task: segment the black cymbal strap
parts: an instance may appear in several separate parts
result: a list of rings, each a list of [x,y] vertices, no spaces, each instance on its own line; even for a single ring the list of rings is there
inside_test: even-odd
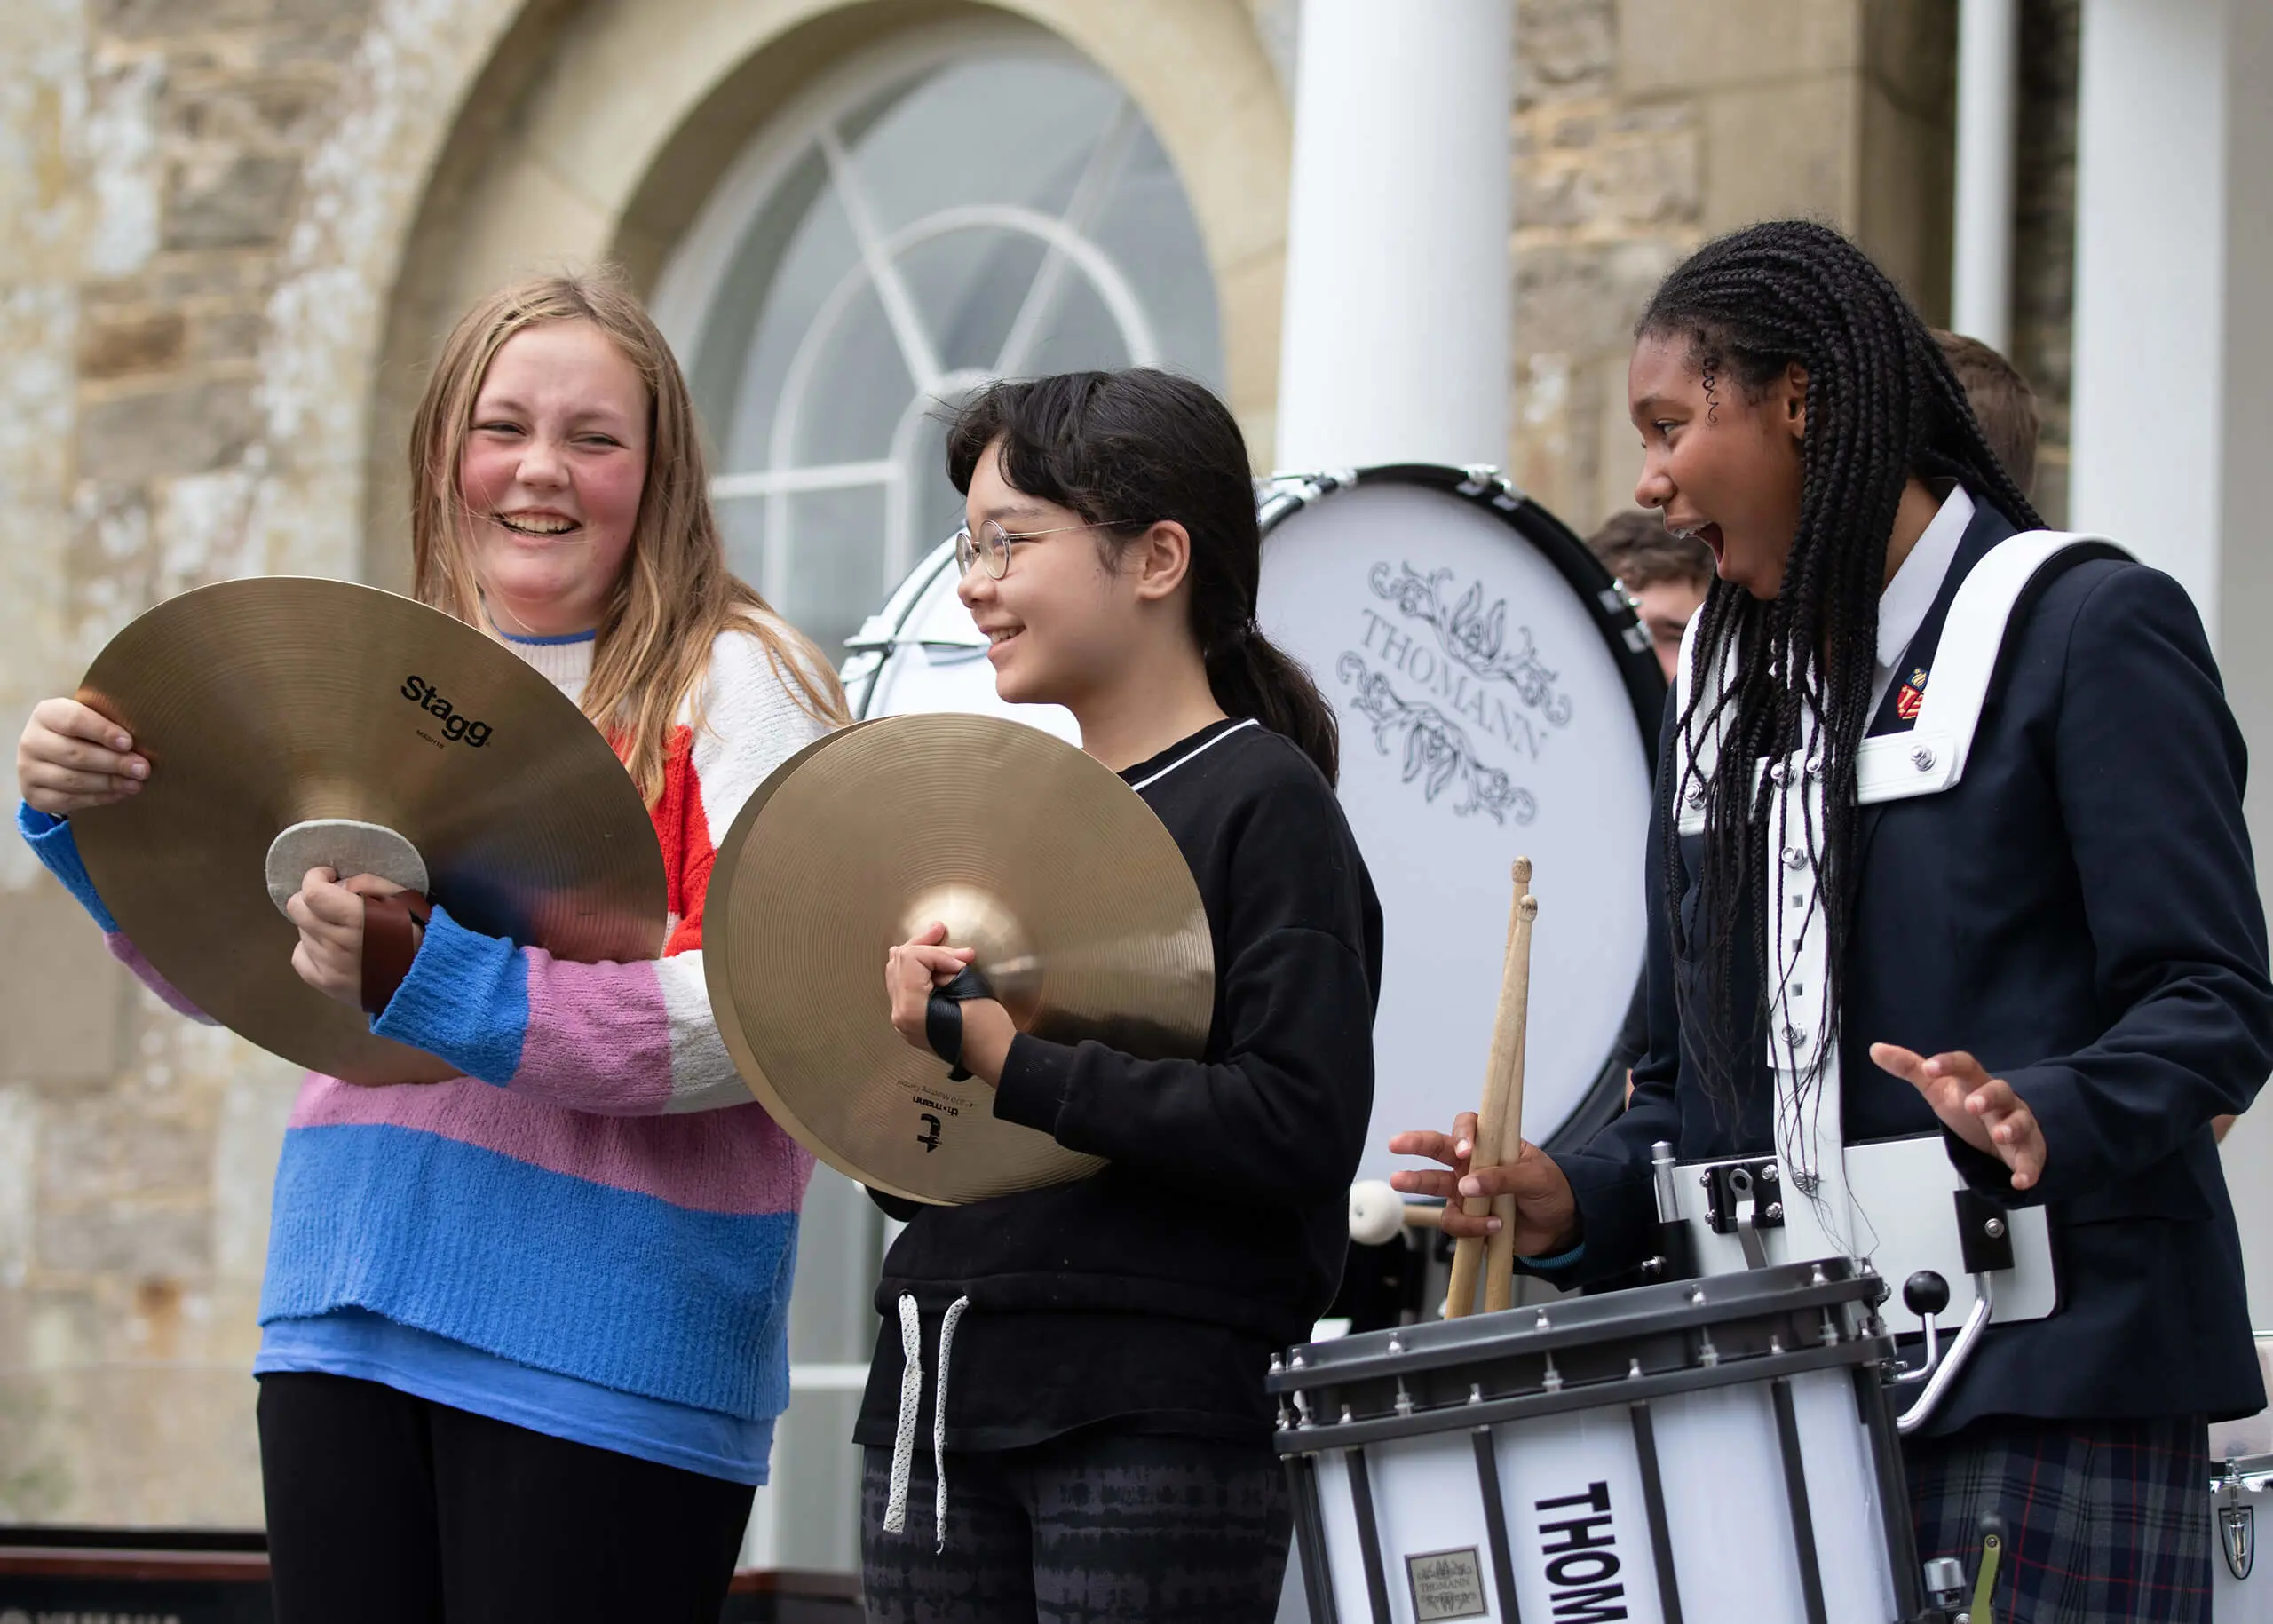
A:
[[[971,1000],[994,998],[993,987],[975,967],[966,966],[954,978],[931,992],[926,1009],[925,1038],[935,1053],[950,1065],[949,1081],[966,1081],[972,1075],[962,1064],[963,1026],[960,1003]]]

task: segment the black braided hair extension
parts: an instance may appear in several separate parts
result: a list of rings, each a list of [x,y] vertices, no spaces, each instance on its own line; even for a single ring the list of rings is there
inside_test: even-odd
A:
[[[1776,598],[1762,603],[1736,583],[1716,580],[1699,614],[1694,669],[1713,671],[1736,649],[1736,677],[1703,717],[1697,713],[1713,685],[1699,681],[1679,725],[1693,739],[1721,727],[1720,762],[1730,766],[1786,756],[1801,738],[1804,707],[1825,719],[1819,741],[1825,828],[1815,836],[1830,975],[1818,1057],[1835,1052],[1854,893],[1857,757],[1868,717],[1886,552],[1902,491],[1910,476],[1957,479],[2026,529],[2042,522],[1992,452],[1946,359],[1900,289],[1852,242],[1822,224],[1795,220],[1761,224],[1709,242],[1667,276],[1635,327],[1636,337],[1688,342],[1703,379],[1732,384],[1754,400],[1795,361],[1807,370],[1801,514]],[[1765,1009],[1735,1009],[1738,921],[1754,917],[1748,949],[1763,1000],[1770,991],[1766,923],[1746,900],[1760,883],[1773,785],[1748,770],[1715,771],[1706,783],[1704,846],[1694,930],[1702,939],[1696,984],[1682,994],[1681,1026],[1716,1114],[1756,1073]],[[1666,903],[1677,952],[1690,954],[1691,926],[1683,923],[1678,819],[1668,817],[1663,832]],[[1672,786],[1676,809],[1692,784]]]

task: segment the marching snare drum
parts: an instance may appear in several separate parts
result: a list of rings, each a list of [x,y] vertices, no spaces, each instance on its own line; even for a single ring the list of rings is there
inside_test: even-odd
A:
[[[1556,1012],[1530,1028],[1525,1108],[1526,1137],[1559,1148],[1580,1142],[1623,1103],[1623,1070],[1607,1065],[1641,974],[1644,947],[1643,863],[1654,750],[1666,692],[1659,666],[1624,595],[1569,528],[1489,471],[1410,465],[1274,479],[1264,492],[1258,621],[1272,640],[1306,665],[1340,717],[1341,799],[1390,926],[1375,1032],[1376,1098],[1358,1177],[1386,1177],[1394,1164],[1385,1140],[1402,1128],[1444,1125],[1473,1103],[1486,1062],[1507,928],[1509,863],[1518,852],[1536,860],[1542,912],[1570,925],[1532,969],[1532,1007]]]
[[[1422,1624],[1454,1619],[1683,1620],[1684,1624],[1891,1624],[1928,1617],[1896,1438],[1881,1382],[1890,1348],[1874,1310],[1882,1283],[1849,1260],[1833,1258],[1310,1343],[1275,1361],[1270,1384],[1282,1408],[1277,1446],[1293,1477],[1296,1544],[1313,1623]]]

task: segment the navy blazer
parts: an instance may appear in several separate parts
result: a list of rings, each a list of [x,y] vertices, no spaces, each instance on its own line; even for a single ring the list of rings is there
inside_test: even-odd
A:
[[[1928,1054],[1963,1048],[2012,1085],[2040,1121],[2048,1157],[2037,1187],[2016,1194],[2002,1165],[1945,1134],[1953,1161],[1972,1186],[2014,1206],[2041,1201],[2048,1209],[2062,1305],[2048,1319],[1991,1328],[1929,1430],[1942,1433],[1988,1414],[2079,1419],[2252,1414],[2266,1404],[2247,1314],[2238,1235],[2210,1124],[2214,1114],[2244,1111],[2273,1066],[2273,984],[2243,804],[2246,754],[2193,604],[2171,576],[2138,564],[2102,558],[2070,566],[2016,614],[1960,782],[1948,792],[1863,808],[1841,1026],[1844,1130],[1849,1142],[1935,1131],[1939,1121],[1913,1086],[1873,1065],[1867,1046],[1882,1039]],[[1635,1266],[1654,1246],[1650,1146],[1667,1139],[1683,1160],[1772,1151],[1773,1080],[1759,1040],[1734,1113],[1707,1100],[1677,1028],[1674,988],[1695,966],[1676,961],[1664,913],[1660,844],[1673,775],[1660,771],[1648,865],[1647,1052],[1635,1067],[1632,1106],[1578,1153],[1557,1157],[1578,1197],[1585,1250],[1563,1279],[1592,1280]],[[1895,697],[1915,671],[1929,675],[1948,606],[1963,577],[2015,526],[1981,502],[1870,733],[1906,729]],[[1683,841],[1686,912],[1696,906],[1699,836]],[[1741,963],[1739,996],[1758,1008],[1754,970]]]

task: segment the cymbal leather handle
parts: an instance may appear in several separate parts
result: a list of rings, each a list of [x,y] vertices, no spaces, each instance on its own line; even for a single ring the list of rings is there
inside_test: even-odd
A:
[[[367,1014],[376,1016],[383,1012],[410,971],[418,942],[414,924],[423,931],[431,916],[431,904],[422,893],[406,890],[386,897],[364,897],[364,925],[360,974],[360,1005]]]
[[[1527,982],[1527,962],[1518,970],[1517,951],[1525,943],[1523,905],[1531,875],[1530,860],[1518,857],[1513,865],[1511,906],[1502,979],[1469,1167],[1473,1172],[1497,1166],[1501,1162],[1509,1082],[1508,1048],[1517,1023],[1521,1021],[1520,994],[1511,993],[1520,977]],[[1456,1240],[1445,1314],[1447,1318],[1465,1317],[1476,1311],[1477,1286],[1488,1249],[1485,1239],[1462,1237]],[[1492,1211],[1491,1197],[1458,1198],[1469,1216],[1482,1217]]]
[[[927,1002],[925,1036],[930,1048],[950,1066],[949,1081],[963,1081],[972,1075],[962,1064],[962,1030],[961,1002],[995,997],[993,987],[973,964],[966,967],[944,986],[935,988]]]

